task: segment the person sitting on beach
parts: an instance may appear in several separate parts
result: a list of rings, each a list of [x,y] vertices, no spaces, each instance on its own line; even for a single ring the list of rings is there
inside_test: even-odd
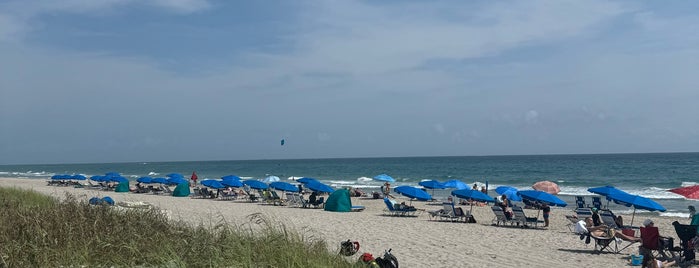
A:
[[[401,210],[411,210],[416,208],[413,206],[411,206],[407,205],[404,201],[399,204],[396,204],[395,207],[396,209]]]
[[[616,232],[616,230],[608,228],[606,225],[594,226],[593,221],[591,217],[586,217],[585,219],[578,222],[575,227],[575,233],[581,234],[581,239],[583,238],[582,234],[583,235],[589,234],[590,236],[602,238],[611,238],[611,236],[627,241],[633,241],[640,242],[642,238],[628,236],[620,232]]]
[[[316,204],[317,200],[317,192],[315,191],[313,191],[309,197],[308,202],[312,205]]]
[[[600,216],[598,213],[598,209],[594,207],[590,210],[592,211],[592,215],[591,217],[593,221],[593,225],[595,226],[599,226],[602,225],[603,221],[602,221]]]

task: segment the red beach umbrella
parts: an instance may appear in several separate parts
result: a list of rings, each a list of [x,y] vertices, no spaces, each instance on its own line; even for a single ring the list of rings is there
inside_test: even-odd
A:
[[[560,190],[559,186],[555,183],[550,181],[539,181],[532,185],[533,189],[549,193],[554,195],[559,194]]]
[[[683,196],[689,199],[699,199],[699,185],[693,185],[695,186],[690,186],[677,188],[669,190],[669,191]]]

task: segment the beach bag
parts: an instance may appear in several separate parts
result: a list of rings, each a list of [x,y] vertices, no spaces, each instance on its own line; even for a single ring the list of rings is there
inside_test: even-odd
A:
[[[347,256],[351,256],[357,253],[360,247],[359,242],[357,241],[352,241],[348,240],[341,243],[340,252],[341,255]]]
[[[399,266],[397,259],[391,252],[390,248],[389,250],[384,253],[383,257],[376,258],[376,262],[380,268],[398,268]]]

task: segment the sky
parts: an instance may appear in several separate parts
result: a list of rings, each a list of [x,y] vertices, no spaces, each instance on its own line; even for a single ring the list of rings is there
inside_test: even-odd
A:
[[[615,153],[674,152],[699,152],[699,1],[559,1],[331,1],[101,0],[2,0],[0,6],[0,164],[96,163],[116,162],[370,157]]]

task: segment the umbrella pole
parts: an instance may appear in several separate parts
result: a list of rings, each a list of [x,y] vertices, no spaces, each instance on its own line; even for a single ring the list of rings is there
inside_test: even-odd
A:
[[[636,208],[634,205],[634,210],[632,216],[632,218],[630,226],[633,226],[633,223],[635,215]]]

